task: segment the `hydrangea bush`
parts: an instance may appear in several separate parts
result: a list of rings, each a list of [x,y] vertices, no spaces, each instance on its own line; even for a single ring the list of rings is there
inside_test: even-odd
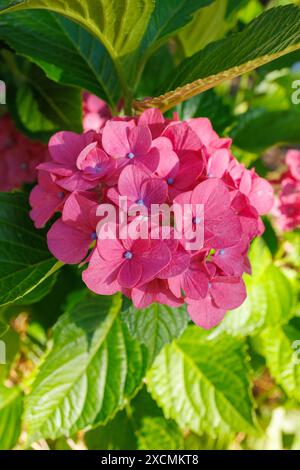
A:
[[[298,2],[243,0],[130,0],[114,2],[107,0],[2,0],[0,7],[0,84],[7,92],[1,94],[0,121],[0,449],[189,450],[212,449],[299,449],[300,376],[299,357],[300,325],[299,295],[300,239],[300,121],[299,92],[300,10]]]

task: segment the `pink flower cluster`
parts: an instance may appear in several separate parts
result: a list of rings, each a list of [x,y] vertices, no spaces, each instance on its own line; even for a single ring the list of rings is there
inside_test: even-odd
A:
[[[93,130],[99,132],[101,128],[105,125],[106,121],[112,117],[108,105],[102,100],[95,95],[91,94],[88,92],[83,92],[83,116],[84,114],[83,123],[83,127],[84,131]]]
[[[9,191],[20,188],[25,183],[31,183],[35,181],[37,175],[36,166],[47,158],[48,152],[47,147],[41,143],[32,141],[18,131],[9,115],[4,115],[0,120],[0,191]]]
[[[286,231],[291,231],[300,225],[300,150],[291,150],[287,152],[285,159],[288,169],[281,177],[279,181],[280,185],[280,190],[274,211],[274,215],[278,217],[278,225],[281,230]]]
[[[52,137],[49,144],[50,161],[38,165],[39,181],[31,193],[30,202],[32,207],[31,216],[37,228],[44,226],[57,211],[60,215],[48,232],[48,246],[53,255],[63,262],[74,264],[85,262],[87,266],[83,273],[83,279],[88,288],[98,294],[110,295],[120,291],[131,299],[136,308],[143,308],[155,302],[175,307],[185,303],[193,322],[205,328],[211,328],[222,320],[227,310],[237,308],[245,299],[246,293],[242,275],[251,271],[247,255],[251,240],[264,231],[260,215],[268,212],[273,204],[273,190],[269,183],[236,161],[230,150],[231,140],[218,137],[207,118],[198,118],[183,122],[165,119],[158,109],[149,109],[139,117],[111,118],[98,128],[80,135],[70,132],[60,132]],[[130,236],[107,239],[97,236],[97,225],[101,218],[96,210],[104,204],[118,206],[119,196],[128,197],[128,211],[132,204],[148,207],[154,204],[173,204],[194,206],[200,203],[204,208],[204,244],[199,250],[188,250],[185,235],[179,240],[174,236],[175,226],[157,226],[155,237],[150,230],[145,238],[136,239]],[[195,229],[200,220],[195,214],[188,229]],[[113,230],[117,228],[111,222],[109,228]],[[130,217],[129,225],[137,219]],[[170,238],[163,236],[168,231]]]

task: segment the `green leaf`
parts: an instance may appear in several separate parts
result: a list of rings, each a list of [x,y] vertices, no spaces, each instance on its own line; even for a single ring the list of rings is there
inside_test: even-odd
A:
[[[285,245],[286,250],[285,261],[290,264],[294,266],[299,268],[300,266],[300,232],[298,231],[294,231],[290,232],[286,232],[284,235]]]
[[[0,200],[0,306],[19,300],[39,287],[43,282],[60,268],[62,264],[52,257],[49,252],[42,232],[37,232],[29,218],[29,210],[28,203],[24,195],[17,193],[10,194],[0,193]]]
[[[89,450],[135,450],[137,446],[136,438],[134,432],[134,426],[125,411],[120,411],[113,420],[109,421],[106,426],[100,426],[90,431],[85,434],[85,441]]]
[[[264,151],[269,148],[276,145],[288,145],[300,143],[300,112],[295,109],[272,111],[257,108],[259,109],[253,109],[239,117],[237,126],[232,130],[231,135],[234,141],[235,145],[250,152],[257,153]]]
[[[23,398],[20,390],[15,387],[10,389],[0,385],[0,450],[9,450],[14,448],[19,438],[21,431],[21,417],[23,409]]]
[[[153,304],[148,307],[143,309],[137,309],[133,306],[123,312],[122,317],[128,326],[132,335],[148,348],[150,358],[154,359],[157,354],[159,353],[163,346],[181,335],[188,324],[189,318],[184,307],[178,308],[171,308],[165,305]]]
[[[27,57],[41,67],[50,79],[64,84],[78,86],[99,96],[114,107],[120,96],[120,87],[113,61],[104,47],[93,35],[77,24],[57,14],[47,11],[23,11],[17,13],[0,16],[0,37],[19,53]]]
[[[141,47],[144,52],[147,49],[152,50],[156,48],[171,35],[173,34],[192,20],[192,15],[198,10],[212,3],[214,0],[156,0],[155,7],[150,19],[145,35],[144,35]]]
[[[255,422],[252,399],[250,388],[248,362],[243,343],[233,338],[225,336],[211,339],[197,327],[188,327],[182,338],[165,347],[155,361],[147,376],[147,386],[154,399],[163,410],[166,417],[174,419],[181,428],[190,430],[200,435],[207,431],[213,438],[220,431],[255,432]]]
[[[18,71],[22,78],[19,77],[9,91],[8,98],[8,106],[19,128],[33,139],[44,140],[48,142],[49,138],[55,133],[62,130],[68,130],[79,133],[82,132],[82,94],[79,89],[58,84],[48,79],[38,67],[25,61],[19,61],[18,65],[23,67]]]
[[[137,50],[144,34],[152,12],[154,7],[154,2],[151,0],[132,0],[124,2],[117,0],[85,0],[84,2],[71,0],[16,0],[1,6],[0,11],[5,12],[33,9],[46,9],[61,14],[85,28],[90,33],[100,40],[107,50],[116,66],[124,91],[127,91],[128,85],[125,77],[129,77],[132,70],[131,66],[134,61]]]
[[[183,437],[182,433],[175,423],[173,421],[167,420],[161,417],[145,417],[140,428],[137,433],[138,437],[138,449],[143,450],[182,450],[184,446]]]
[[[54,328],[53,346],[42,365],[26,401],[25,420],[28,427],[29,442],[39,437],[55,439],[64,435],[71,435],[92,425],[104,424],[116,414],[137,391],[141,385],[147,366],[146,352],[130,334],[119,316],[122,301],[120,296],[102,297],[85,293],[75,296],[68,307],[66,312],[58,321]]]
[[[133,103],[138,111],[151,107],[158,107],[163,111],[167,110],[179,103],[219,84],[250,71],[281,56],[300,48],[300,8],[293,5],[289,5],[268,10],[253,21],[239,33],[232,34],[225,38],[209,45],[189,58],[185,59],[169,76],[159,89],[157,93],[162,95],[155,98]]]
[[[298,318],[283,327],[277,326],[267,329],[260,334],[262,352],[266,360],[267,365],[273,378],[284,390],[288,397],[296,399],[300,402],[300,322]]]
[[[280,269],[273,264],[271,254],[269,250],[262,239],[257,239],[253,244],[250,253],[250,261],[252,265],[252,276],[246,276],[245,279],[247,290],[247,298],[241,307],[231,312],[227,313],[223,321],[215,331],[215,334],[226,332],[231,335],[241,337],[255,334],[264,328],[276,324],[286,324],[293,315],[293,309],[295,301],[295,293],[292,285]]]

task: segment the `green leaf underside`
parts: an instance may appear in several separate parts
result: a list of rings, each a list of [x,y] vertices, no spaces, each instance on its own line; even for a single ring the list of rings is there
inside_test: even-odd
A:
[[[0,387],[0,450],[9,450],[13,448],[17,442],[21,431],[21,417],[23,409],[23,398],[19,389],[15,388],[7,388],[2,385]]]
[[[84,298],[72,303],[54,327],[53,346],[41,367],[26,402],[25,420],[28,426],[30,442],[40,436],[53,439],[63,435],[69,435],[92,425],[104,424],[116,414],[136,392],[141,385],[148,362],[146,352],[137,341],[132,338],[125,324],[121,322],[119,315],[122,301],[120,296],[108,297],[98,297],[87,294]]]
[[[289,281],[279,268],[274,265],[270,252],[262,239],[257,239],[253,244],[250,253],[250,261],[252,265],[252,276],[247,276],[245,280],[247,289],[247,298],[242,306],[232,312],[228,312],[220,326],[216,329],[215,334],[226,332],[231,335],[242,337],[255,334],[261,330],[275,324],[283,324],[287,323],[293,314],[293,309],[295,297],[293,288]]]
[[[267,11],[253,21],[240,33],[232,34],[225,38],[209,45],[189,58],[185,59],[170,75],[159,89],[157,93],[159,97],[134,102],[134,107],[139,111],[152,107],[157,107],[164,111],[169,109],[181,102],[224,81],[229,80],[252,70],[281,56],[300,48],[300,8],[293,5],[275,8]]]
[[[244,350],[244,345],[236,339],[225,336],[210,341],[197,327],[188,327],[182,338],[165,347],[156,360],[147,377],[147,386],[154,399],[163,410],[166,417],[174,419],[180,427],[189,429],[200,435],[207,432],[214,437],[220,430],[242,432],[240,431],[255,432],[255,427],[252,398],[250,392],[250,384],[248,374],[247,357]]]
[[[108,0],[86,0],[83,2],[79,0],[17,0],[5,4],[0,10],[4,12],[17,11],[31,9],[46,9],[54,12],[59,13],[83,26],[103,44],[107,50],[115,64],[124,91],[128,90],[128,82],[125,77],[130,76],[137,49],[140,43],[145,31],[154,7],[154,0],[140,0],[130,1]]]
[[[132,306],[122,314],[127,324],[132,335],[147,347],[150,357],[154,359],[164,345],[170,342],[181,335],[187,325],[189,318],[186,312],[185,308],[171,308],[165,305],[153,304],[145,309],[137,309]]]
[[[0,37],[19,53],[27,57],[42,68],[49,78],[57,82],[81,87],[99,96],[112,106],[116,104],[120,96],[120,88],[115,68],[112,60],[103,45],[91,34],[79,25],[58,14],[47,11],[22,11],[17,13],[0,16]]]
[[[0,193],[0,305],[4,305],[20,299],[31,292],[63,265],[52,257],[49,252],[45,240],[44,235],[35,230],[29,218],[29,210],[27,201],[25,196],[17,193],[12,194]]]

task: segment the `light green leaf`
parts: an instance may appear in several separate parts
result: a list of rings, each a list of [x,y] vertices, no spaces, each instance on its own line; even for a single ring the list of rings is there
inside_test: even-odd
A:
[[[182,433],[175,423],[172,421],[167,420],[161,417],[145,417],[142,422],[142,427],[137,431],[138,441],[138,449],[143,450],[182,450],[184,447],[183,437]]]
[[[64,84],[78,86],[99,96],[114,107],[120,96],[120,87],[113,61],[104,47],[95,37],[79,25],[58,14],[47,11],[22,11],[17,13],[0,16],[0,37],[19,53],[27,57],[41,67],[50,79]]]
[[[25,196],[18,193],[9,194],[1,193],[0,196],[0,306],[19,300],[27,294],[31,293],[63,265],[52,257],[48,250],[43,234],[35,230],[29,218],[29,207]]]
[[[150,356],[153,360],[164,345],[170,342],[181,335],[186,327],[189,320],[189,318],[184,307],[178,308],[171,308],[167,306],[158,304],[153,304],[148,307],[143,309],[137,309],[133,306],[123,312],[122,317],[127,324],[132,335],[147,347]]]
[[[145,31],[154,7],[154,2],[151,0],[131,0],[127,1],[111,0],[85,0],[84,2],[77,0],[16,0],[1,6],[0,11],[5,12],[9,12],[32,9],[46,9],[63,15],[71,20],[75,21],[102,42],[106,48],[117,68],[118,74],[123,87],[127,90],[127,84],[124,76],[130,76],[131,70],[131,66],[135,55]]]
[[[158,90],[159,97],[134,103],[135,108],[140,111],[150,107],[158,107],[164,112],[179,103],[219,84],[250,71],[281,56],[300,48],[300,8],[293,5],[289,5],[268,10],[244,28],[242,32],[230,35],[224,39],[210,44],[205,48],[179,64]]]
[[[42,365],[26,401],[25,421],[28,427],[29,442],[39,437],[55,439],[64,435],[71,435],[92,425],[104,424],[116,414],[136,392],[141,385],[147,366],[147,359],[145,351],[129,333],[127,327],[121,321],[119,315],[122,301],[120,296],[111,297],[107,296],[103,297],[86,294],[73,299],[66,312],[58,321],[54,328],[53,346]]]
[[[8,450],[13,449],[17,442],[21,432],[21,417],[23,409],[23,397],[20,390],[15,387],[10,389],[0,385],[0,450]]]
[[[147,375],[147,386],[154,399],[163,410],[166,417],[174,419],[181,428],[190,430],[200,435],[207,431],[213,438],[220,431],[255,432],[255,422],[252,399],[250,388],[248,362],[243,343],[233,338],[225,336],[211,339],[197,327],[188,327],[182,338],[165,347],[156,359],[152,368]]]
[[[291,323],[283,327],[277,326],[265,330],[260,334],[262,353],[266,359],[266,362],[272,376],[275,380],[284,390],[288,397],[297,399],[300,402],[300,324],[299,319],[294,319]]]
[[[295,292],[290,282],[279,268],[274,265],[272,259],[270,252],[262,239],[257,239],[253,244],[250,253],[250,259],[253,270],[252,277],[245,276],[245,280],[247,289],[247,298],[240,308],[227,313],[223,321],[213,334],[217,335],[225,331],[230,335],[243,337],[243,336],[256,334],[262,329],[275,324],[286,324],[293,315],[293,310],[295,303]]]

